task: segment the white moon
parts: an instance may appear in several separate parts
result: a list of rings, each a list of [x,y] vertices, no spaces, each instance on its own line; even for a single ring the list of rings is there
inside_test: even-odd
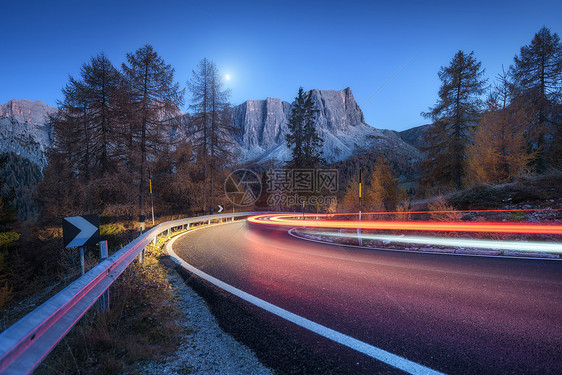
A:
[[[227,75],[226,73],[225,78],[228,82],[231,78],[232,77],[228,74]]]

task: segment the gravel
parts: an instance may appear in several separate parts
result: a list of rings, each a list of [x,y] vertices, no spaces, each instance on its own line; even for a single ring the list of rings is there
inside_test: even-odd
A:
[[[260,363],[252,351],[221,330],[203,299],[185,284],[184,280],[174,270],[170,269],[168,277],[178,299],[178,307],[181,317],[178,323],[184,331],[183,341],[177,351],[162,361],[139,362],[137,372],[145,374],[272,374],[271,371]]]

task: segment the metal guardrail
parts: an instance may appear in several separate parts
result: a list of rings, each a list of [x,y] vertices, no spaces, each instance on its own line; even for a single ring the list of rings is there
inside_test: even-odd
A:
[[[67,334],[70,330],[128,266],[154,238],[163,232],[190,224],[215,221],[224,219],[249,216],[257,213],[250,212],[246,213],[234,213],[202,216],[165,222],[149,230],[115,253],[101,262],[61,291],[0,334],[0,374],[27,374],[32,372]]]

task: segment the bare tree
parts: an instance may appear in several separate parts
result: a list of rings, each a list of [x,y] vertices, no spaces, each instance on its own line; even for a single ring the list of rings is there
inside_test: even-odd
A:
[[[171,126],[171,120],[177,112],[178,107],[182,105],[184,92],[174,80],[174,69],[169,65],[156,53],[151,45],[145,45],[133,53],[126,54],[127,61],[122,67],[126,80],[135,118],[135,132],[140,144],[139,202],[139,212],[141,224],[144,220],[145,204],[145,196],[147,184],[146,173],[148,157],[156,155],[160,146],[164,145],[169,141],[168,137]]]
[[[203,211],[207,212],[207,189],[210,197],[209,212],[213,213],[213,206],[215,179],[216,172],[226,161],[231,159],[233,142],[232,134],[235,130],[231,122],[229,98],[230,90],[224,89],[220,73],[214,63],[204,58],[192,72],[192,77],[188,82],[188,87],[192,97],[192,103],[189,108],[194,112],[189,120],[188,129],[189,136],[191,137],[198,162],[203,163],[203,177],[205,188],[203,192]]]

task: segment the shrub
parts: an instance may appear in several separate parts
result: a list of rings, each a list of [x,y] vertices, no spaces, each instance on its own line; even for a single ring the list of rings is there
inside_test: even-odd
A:
[[[430,212],[430,218],[435,221],[458,221],[462,217],[462,213],[455,211],[453,206],[451,205],[440,195],[434,202],[429,204],[428,208]]]

